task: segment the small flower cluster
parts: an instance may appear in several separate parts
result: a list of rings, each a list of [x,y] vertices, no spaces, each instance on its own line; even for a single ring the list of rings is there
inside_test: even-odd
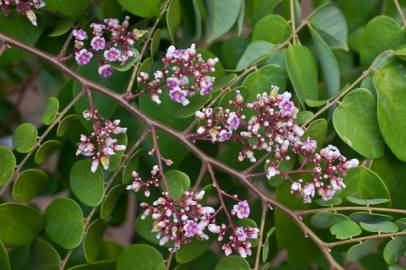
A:
[[[166,54],[162,59],[163,64],[163,68],[155,72],[152,80],[147,72],[141,72],[137,80],[141,83],[146,83],[147,87],[144,91],[151,94],[151,99],[156,103],[160,105],[161,101],[159,96],[162,92],[162,86],[165,85],[169,91],[169,95],[172,100],[185,106],[190,103],[188,97],[195,95],[197,91],[202,95],[208,95],[213,89],[214,77],[208,74],[215,71],[215,65],[219,60],[216,58],[211,58],[205,61],[200,53],[197,54],[194,43],[189,49],[177,49],[173,46],[169,47]]]
[[[159,169],[158,165],[154,165],[152,170],[151,171],[151,176],[148,180],[144,181],[142,179],[138,173],[139,172],[133,171],[132,174],[133,182],[132,184],[127,186],[127,190],[132,190],[136,192],[137,192],[141,189],[144,188],[144,195],[147,197],[151,196],[150,195],[150,187],[159,187]]]
[[[216,234],[219,241],[224,241],[226,234],[229,235],[229,239],[222,247],[227,256],[231,254],[234,249],[243,257],[251,255],[251,244],[248,239],[257,239],[259,230],[257,228],[249,227],[237,227],[231,219],[229,225],[222,224],[221,226],[215,223],[215,219],[222,208],[216,210],[209,206],[202,206],[201,201],[205,194],[204,190],[197,193],[186,191],[180,198],[176,200],[170,197],[169,192],[163,192],[159,198],[151,204],[144,202],[140,204],[145,210],[141,217],[143,219],[151,216],[153,223],[152,231],[160,241],[160,245],[170,244],[169,252],[176,252],[182,244],[188,243],[195,237],[201,240],[209,240],[206,229],[210,232]],[[137,172],[133,172],[133,183],[127,186],[127,190],[131,190],[138,192],[144,188],[144,194],[148,197],[150,194],[150,186],[158,187],[159,170],[158,166],[154,166],[151,172],[151,176],[147,181],[143,181]],[[250,209],[247,201],[238,201],[231,210],[231,214],[239,219],[249,218]],[[236,200],[236,196],[227,195]]]
[[[215,212],[213,208],[208,206],[204,207],[199,203],[202,199],[205,193],[203,190],[198,193],[186,191],[179,200],[172,199],[167,192],[163,192],[160,198],[159,198],[150,205],[148,203],[144,202],[140,204],[145,210],[142,216],[143,220],[150,214],[153,220],[153,226],[152,231],[160,241],[160,245],[166,245],[169,241],[172,246],[168,249],[172,252],[176,252],[182,244],[189,243],[194,236],[202,240],[206,240],[210,237],[204,232],[209,223],[211,216]]]
[[[258,237],[259,229],[252,227],[237,227],[234,223],[230,223],[228,226],[224,224],[218,225],[213,222],[207,226],[209,231],[213,233],[218,235],[217,237],[218,241],[224,241],[227,231],[229,234],[228,241],[221,246],[224,251],[226,256],[231,255],[234,249],[242,257],[246,257],[252,255],[251,249],[252,245],[249,239],[257,239]],[[234,205],[231,213],[241,219],[249,217],[250,210],[247,201],[241,201]]]
[[[145,34],[145,31],[135,29],[131,31],[128,31],[129,25],[129,17],[126,17],[122,23],[117,19],[108,18],[104,20],[104,23],[93,23],[89,26],[92,28],[91,38],[84,29],[74,29],[72,33],[74,37],[74,53],[76,62],[80,65],[85,65],[89,63],[95,54],[97,54],[99,63],[98,73],[103,77],[108,77],[112,75],[112,64],[125,65],[131,58],[135,57],[134,48],[136,40]],[[90,39],[90,48],[85,48],[85,41]]]
[[[335,192],[345,187],[342,177],[346,175],[347,170],[358,165],[357,159],[347,161],[334,146],[329,146],[316,153],[317,143],[310,139],[303,140],[304,130],[294,122],[298,111],[291,99],[291,95],[288,91],[280,94],[277,86],[272,86],[271,92],[257,95],[257,100],[247,103],[238,91],[235,99],[228,102],[234,110],[222,108],[206,108],[196,112],[196,116],[202,123],[192,137],[195,140],[209,140],[213,142],[222,142],[230,140],[240,143],[243,147],[238,156],[240,162],[246,159],[256,163],[255,151],[263,150],[269,153],[271,158],[266,161],[267,168],[265,174],[268,180],[277,175],[281,175],[292,181],[292,192],[299,195],[303,196],[305,202],[310,202],[315,195],[315,190],[325,200],[330,200]],[[292,159],[292,154],[303,155],[304,161],[297,173],[306,172],[312,173],[313,182],[302,185],[303,180],[293,181],[290,177],[288,172],[281,172],[280,167],[281,162]]]
[[[359,161],[356,159],[347,160],[347,158],[341,154],[338,148],[332,145],[329,145],[318,152],[316,152],[317,143],[313,140],[308,139],[303,143],[294,145],[295,152],[302,154],[305,158],[304,165],[308,168],[313,178],[311,182],[303,183],[303,180],[293,181],[291,185],[291,192],[298,195],[302,196],[305,203],[310,203],[314,197],[316,193],[321,196],[323,200],[327,201],[332,199],[336,192],[346,187],[341,176],[345,176],[348,169],[358,167]]]
[[[10,7],[15,7],[16,11],[21,14],[25,15],[30,21],[33,25],[37,26],[37,19],[36,15],[33,10],[42,8],[45,6],[45,2],[42,0],[0,0],[0,10],[5,16],[9,16],[10,12]]]
[[[126,132],[126,128],[119,127],[120,120],[116,120],[112,121],[104,119],[96,110],[83,111],[83,115],[86,120],[93,120],[93,131],[89,136],[82,134],[80,137],[80,142],[77,150],[76,155],[81,155],[92,158],[91,171],[94,173],[101,163],[103,169],[107,170],[109,166],[109,157],[116,154],[116,151],[124,151],[127,146],[117,144],[119,141],[111,136],[114,135],[122,134]]]

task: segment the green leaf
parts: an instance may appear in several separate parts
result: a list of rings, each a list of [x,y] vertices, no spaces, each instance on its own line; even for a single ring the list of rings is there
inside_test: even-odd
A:
[[[313,112],[309,111],[299,111],[297,115],[297,118],[295,119],[295,123],[299,125],[303,124],[306,120],[313,116]]]
[[[262,255],[262,262],[264,263],[268,260],[270,253],[269,254],[270,248],[270,240],[272,235],[275,231],[275,227],[272,227],[268,232],[265,239],[263,244]]]
[[[159,48],[160,43],[161,39],[161,33],[160,29],[157,29],[154,34],[151,41],[150,47],[150,51],[151,57],[155,55],[155,54]]]
[[[118,0],[121,5],[132,14],[142,17],[151,17],[159,15],[160,1],[161,0],[136,0],[138,1],[130,0]]]
[[[18,247],[27,245],[34,241],[35,237],[42,231],[43,225],[43,219],[39,211],[32,207],[16,203],[5,203],[0,205],[0,240],[4,245],[14,247]]]
[[[397,220],[395,221],[397,222],[395,222],[397,226],[398,226],[400,230],[405,230],[406,228],[406,218],[401,218]]]
[[[112,172],[116,171],[118,167],[119,167],[123,157],[125,150],[121,150],[123,151],[115,151],[115,154],[109,157],[109,166],[108,171]],[[114,137],[118,140],[117,144],[127,146],[128,142],[128,138],[126,134],[119,134]]]
[[[116,261],[114,260],[106,260],[102,261],[99,261],[94,263],[88,264],[84,264],[75,266],[68,269],[69,270],[108,270],[115,269]]]
[[[14,172],[14,168],[16,167],[16,160],[14,155],[7,147],[1,146],[0,147],[0,187],[6,183],[12,176]]]
[[[243,258],[239,256],[235,255],[231,256],[225,257],[221,260],[220,260],[218,264],[216,265],[215,270],[249,270],[251,269],[249,263]]]
[[[360,235],[362,231],[358,224],[350,220],[344,220],[334,224],[330,229],[331,234],[335,235],[337,239],[342,239],[342,240],[346,239]]]
[[[260,40],[267,41],[271,43],[276,44],[284,42],[291,34],[291,30],[289,24],[284,17],[277,15],[273,14],[265,17],[258,21],[254,28],[252,36],[252,40]]]
[[[208,36],[208,41],[210,42],[219,37],[228,31],[235,23],[239,14],[242,4],[242,0],[223,0],[221,1],[211,0],[206,1],[208,16],[208,24],[207,28]]]
[[[122,178],[122,184],[125,185],[131,183],[133,178],[132,177],[132,173],[133,171],[137,171],[138,167],[139,160],[140,156],[140,151],[136,151],[128,160],[127,163],[124,168]]]
[[[17,178],[13,186],[12,193],[13,198],[17,201],[28,201],[32,199],[39,194],[41,190],[45,187],[48,182],[48,175],[41,170],[35,169],[29,169],[22,172]]]
[[[270,64],[250,73],[244,80],[241,86],[242,86],[241,92],[245,99],[249,102],[251,102],[257,99],[256,95],[265,92],[269,93],[271,85],[275,85],[282,89],[286,88],[286,75],[282,68],[272,64]]]
[[[373,223],[368,223],[360,222],[360,225],[362,229],[369,232],[384,233],[393,233],[398,231],[399,230],[398,226],[394,223],[389,221],[381,221],[383,222]]]
[[[51,270],[60,270],[60,265],[61,259],[58,253],[52,245],[46,241],[40,238],[37,238],[30,250],[32,262],[30,262],[32,269]]]
[[[374,213],[362,212],[354,212],[349,215],[349,218],[354,221],[357,222],[372,223],[376,223],[384,221],[389,221],[393,219],[393,217],[388,215],[378,214]]]
[[[270,57],[274,50],[274,46],[273,44],[266,41],[256,40],[257,41],[252,41],[247,47],[244,53],[241,57],[237,65],[236,70],[239,71],[244,70],[244,69]]]
[[[66,249],[73,249],[80,245],[83,237],[84,229],[83,218],[83,214],[81,209],[77,203],[71,199],[67,198],[58,198],[53,201],[47,208],[45,211],[45,231],[48,237],[54,242],[60,246]]]
[[[116,270],[160,270],[165,269],[164,260],[161,254],[154,248],[148,245],[142,244],[135,244],[127,247],[122,253],[119,257],[117,261]]]
[[[394,51],[393,54],[399,58],[404,61],[406,60],[406,47],[405,47]]]
[[[327,201],[324,200],[319,198],[314,201],[319,205],[325,207],[331,207],[336,205],[340,205],[342,203],[342,199],[339,197],[337,193],[333,196],[333,198]]]
[[[389,241],[386,245],[383,252],[383,257],[387,264],[391,265],[396,263],[399,262],[399,261],[401,257],[404,253],[406,249],[406,236],[399,236]]]
[[[357,261],[362,258],[372,253],[374,253],[378,245],[378,241],[374,239],[370,239],[368,240],[352,246],[347,252],[347,259],[351,262]]]
[[[59,102],[57,98],[53,97],[52,97],[48,99],[48,102],[45,110],[42,117],[42,123],[45,125],[49,125],[54,121],[57,116],[59,108]]]
[[[321,212],[314,214],[311,218],[310,222],[314,227],[319,228],[326,229],[331,227],[335,224],[342,221],[350,219],[346,216],[342,214],[329,212]]]
[[[384,154],[384,143],[378,127],[376,111],[376,103],[373,95],[369,90],[362,88],[358,88],[347,94],[343,100],[335,110],[333,116],[333,121],[334,127],[337,133],[343,141],[360,154],[369,159],[374,159],[382,157]]]
[[[328,127],[328,123],[326,119],[320,118],[310,123],[310,124],[302,137],[303,138],[308,139],[306,138],[311,138],[317,142],[317,149],[320,149],[323,145],[327,135]]]
[[[151,231],[153,226],[153,221],[151,217],[149,215],[146,219],[142,219],[140,215],[139,217],[137,217],[134,223],[134,227],[135,231],[139,236],[148,241],[154,244],[159,245],[159,239],[157,239],[156,235]]]
[[[28,153],[33,150],[34,147],[37,140],[38,132],[36,128],[33,124],[28,123],[24,123],[20,125],[19,125],[14,132],[13,137],[13,145],[17,152],[24,153]]]
[[[346,18],[350,32],[360,26],[366,21],[373,10],[377,5],[381,1],[377,0],[359,0],[355,1],[351,0],[339,0],[338,5],[342,11]]]
[[[176,257],[176,261],[179,263],[184,264],[182,263],[187,263],[197,258],[202,255],[208,250],[210,245],[210,241],[206,240],[202,241],[195,238],[189,243],[181,246],[181,247],[178,252],[177,250]]]
[[[58,37],[63,35],[72,29],[76,20],[71,18],[63,18],[59,20],[58,20],[51,33],[47,35],[50,37]]]
[[[170,170],[166,172],[165,171],[165,175],[171,197],[175,199],[180,199],[185,191],[188,191],[190,188],[190,179],[188,175],[183,172],[176,170]]]
[[[73,142],[77,143],[80,137],[80,134],[85,131],[84,130],[83,126],[81,124],[80,118],[75,114],[71,114],[62,119],[58,126],[56,133],[58,137],[66,136],[70,138]]]
[[[358,168],[353,168],[348,171],[347,176],[344,177],[344,183],[346,184],[346,188],[342,190],[341,195],[342,198],[346,198],[349,196],[355,196],[361,199],[372,199],[381,198],[390,200],[390,195],[388,190],[385,184],[379,176],[375,173],[369,169],[364,167],[356,167]]]
[[[171,0],[170,4],[169,5],[168,10],[166,14],[166,21],[168,29],[172,42],[173,43],[175,43],[176,33],[180,25],[181,19],[181,8],[179,0]]]
[[[347,41],[347,37],[348,33],[346,21],[344,16],[338,7],[335,4],[329,3],[318,8],[309,16],[309,20],[312,26],[319,31],[322,37],[331,48],[335,49],[339,49],[348,50]]]
[[[101,206],[100,213],[100,217],[103,221],[104,220],[108,219],[111,215],[117,203],[120,196],[125,189],[123,185],[119,184],[110,189],[108,193],[107,193],[103,202]]]
[[[314,59],[309,49],[306,47],[299,45],[293,45],[284,50],[284,57],[288,74],[300,103],[303,108],[306,107],[304,103],[305,99],[310,99],[317,100],[319,99],[318,76],[317,67]]]
[[[99,167],[94,174],[90,171],[92,161],[88,159],[85,160],[81,160],[76,162],[73,166],[70,173],[70,184],[72,191],[79,200],[86,205],[94,207],[99,205],[102,201],[104,196],[105,189],[104,188],[104,175],[102,169]]]
[[[90,0],[83,0],[79,1],[73,0],[66,0],[62,1],[58,0],[45,0],[46,7],[45,5],[46,10],[57,12],[63,15],[65,15],[69,17],[78,18],[83,15],[91,4],[93,2]]]
[[[309,107],[313,108],[320,107],[326,104],[327,102],[327,100],[316,100],[306,99],[305,102],[305,104]]]
[[[59,141],[55,140],[48,140],[39,147],[35,155],[35,156],[34,160],[36,164],[40,164],[44,163],[49,155],[54,151],[60,148],[61,147],[61,143]]]
[[[362,199],[355,196],[348,196],[346,197],[347,201],[348,201],[354,204],[363,205],[374,205],[386,203],[392,201],[389,199],[380,198],[372,199]]]
[[[1,240],[0,243],[0,269],[5,270],[11,270],[11,267],[8,253],[6,248],[2,242]]]
[[[394,49],[399,46],[404,42],[404,35],[400,27],[395,20],[389,17],[385,16],[378,16],[371,20],[366,26],[362,34],[360,51],[361,61],[362,64],[367,65],[369,64],[382,52],[389,49]]]
[[[83,250],[84,256],[87,262],[91,263],[96,261],[100,253],[102,245],[104,231],[106,227],[106,224],[101,220],[95,220],[89,227],[87,231],[84,236],[83,245]]]
[[[406,136],[406,123],[405,119],[406,111],[406,91],[404,90],[406,87],[406,64],[396,61],[388,63],[376,73],[373,80],[377,93],[378,98],[377,107],[377,115],[379,128],[385,141],[388,146],[398,159],[406,162],[406,144],[404,143]]]
[[[315,46],[315,50],[318,58],[320,62],[323,76],[327,92],[327,98],[335,97],[340,89],[340,71],[338,63],[332,51],[327,44],[322,38],[318,32],[310,25],[309,26],[310,32]]]

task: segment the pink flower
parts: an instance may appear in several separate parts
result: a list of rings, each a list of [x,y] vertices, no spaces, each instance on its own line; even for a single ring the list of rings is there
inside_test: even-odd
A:
[[[229,129],[231,130],[235,130],[238,129],[238,128],[240,124],[240,120],[238,116],[235,112],[231,112],[229,115],[228,119],[227,120],[227,124],[229,125]]]
[[[232,214],[237,216],[239,219],[248,218],[250,213],[250,210],[249,205],[247,201],[241,201],[234,205],[232,210],[231,212]]]
[[[287,98],[283,98],[281,102],[280,101],[279,106],[280,112],[282,117],[290,116],[294,114],[295,112],[295,108],[294,103]]]
[[[85,31],[82,29],[74,29],[72,33],[75,38],[76,39],[82,41],[87,39],[87,35],[86,31]]]
[[[106,78],[111,76],[113,71],[112,70],[112,69],[111,65],[107,64],[105,64],[100,66],[99,65],[98,72],[100,76],[101,74],[101,76]]]
[[[187,98],[187,92],[178,87],[175,88],[170,90],[169,95],[172,100],[178,103],[180,103],[184,106],[188,105],[190,102]]]
[[[113,62],[118,60],[121,55],[121,53],[117,48],[113,47],[111,49],[105,50],[103,54],[105,59],[108,61]]]
[[[80,51],[75,54],[75,58],[76,62],[80,65],[85,65],[89,63],[93,56],[93,54],[86,49],[81,49]]]
[[[96,51],[103,50],[105,47],[105,40],[104,38],[99,36],[95,36],[91,41],[91,47]]]
[[[189,220],[188,220],[183,227],[184,232],[186,237],[190,238],[195,236],[199,231],[199,226],[196,222]]]

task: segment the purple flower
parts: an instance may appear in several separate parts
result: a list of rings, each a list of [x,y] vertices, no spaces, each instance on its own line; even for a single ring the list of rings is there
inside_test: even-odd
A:
[[[212,86],[215,78],[210,76],[204,76],[201,80],[199,84],[200,88],[200,94],[202,95],[206,95],[212,92],[213,88]]]
[[[105,47],[105,39],[103,37],[95,36],[91,41],[91,47],[96,51],[103,50]]]
[[[279,106],[280,112],[282,117],[290,116],[294,114],[295,110],[295,108],[294,103],[287,98],[283,98],[281,102],[280,101]]]
[[[186,98],[187,96],[187,92],[183,90],[178,87],[174,87],[176,88],[171,89],[169,93],[171,99],[176,102],[179,103],[180,103],[184,106],[188,105],[191,102]]]
[[[83,49],[78,52],[76,52],[75,57],[76,62],[80,65],[85,65],[89,63],[93,56],[93,54],[86,49]]]
[[[227,124],[229,125],[229,129],[231,130],[235,130],[239,127],[240,121],[238,116],[235,112],[231,112],[229,115],[228,119],[227,120]]]
[[[121,53],[117,48],[113,47],[105,51],[104,52],[104,56],[107,61],[113,62],[118,60],[121,55]]]
[[[87,39],[87,33],[82,29],[74,29],[72,33],[75,38],[75,39],[80,40],[82,41]]]
[[[238,227],[235,231],[234,233],[236,237],[238,240],[238,241],[242,242],[246,240],[247,239],[247,235],[243,227]]]
[[[167,79],[167,86],[171,89],[173,89],[180,86],[180,83],[178,79],[174,77],[171,77]]]
[[[231,138],[232,134],[232,132],[227,130],[221,130],[219,134],[219,142],[223,142],[229,140]]]
[[[112,70],[111,65],[107,64],[106,64],[99,66],[98,71],[99,75],[101,75],[101,76],[106,78],[111,76],[112,74]]]
[[[193,237],[199,233],[199,225],[195,222],[191,220],[188,220],[183,227],[185,237],[191,238],[192,237]]]
[[[234,205],[232,210],[231,212],[232,214],[237,216],[239,219],[248,218],[250,213],[250,210],[249,205],[247,201],[241,201]]]

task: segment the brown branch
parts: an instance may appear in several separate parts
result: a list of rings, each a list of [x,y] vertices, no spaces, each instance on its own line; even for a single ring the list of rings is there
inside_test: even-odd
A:
[[[169,192],[169,190],[167,182],[165,175],[163,166],[162,161],[162,155],[161,155],[157,139],[156,131],[154,126],[151,126],[151,135],[153,143],[154,149],[153,149],[156,156],[159,169],[159,172],[161,176],[164,186],[166,192]]]
[[[322,208],[306,210],[300,210],[296,211],[297,215],[301,216],[318,213],[321,212],[330,212],[349,211],[357,211],[378,212],[388,212],[395,213],[406,214],[406,210],[402,209],[384,208],[377,207],[361,206],[350,206],[346,207],[336,207]]]
[[[259,238],[257,247],[256,258],[255,263],[254,270],[259,270],[260,264],[260,260],[261,250],[264,244],[263,245],[264,227],[265,229],[266,216],[268,209],[269,208],[265,205],[263,205],[262,208],[261,222],[260,227]]]
[[[236,170],[211,157],[201,150],[188,140],[184,133],[175,130],[149,117],[130,104],[123,96],[111,90],[83,77],[75,72],[64,64],[59,61],[56,57],[48,54],[40,50],[24,44],[3,34],[0,34],[0,39],[10,44],[32,53],[40,58],[49,62],[66,74],[74,79],[83,85],[88,87],[93,90],[109,97],[136,117],[140,119],[144,122],[151,128],[163,131],[177,140],[190,150],[194,154],[206,165],[212,177],[214,176],[213,167],[222,171],[237,179],[251,190],[265,203],[270,207],[276,207],[288,215],[291,220],[317,245],[327,260],[331,269],[339,270],[343,269],[335,260],[325,242],[320,239],[314,232],[310,230],[307,226],[295,212],[284,205],[280,203],[271,196],[265,193],[250,181],[243,173]]]
[[[343,245],[360,242],[372,239],[381,239],[391,237],[391,238],[394,237],[404,235],[406,235],[406,231],[399,231],[401,232],[389,233],[379,233],[374,235],[366,236],[361,237],[353,238],[346,240],[328,243],[326,243],[326,246],[330,248],[336,247],[342,245]]]

